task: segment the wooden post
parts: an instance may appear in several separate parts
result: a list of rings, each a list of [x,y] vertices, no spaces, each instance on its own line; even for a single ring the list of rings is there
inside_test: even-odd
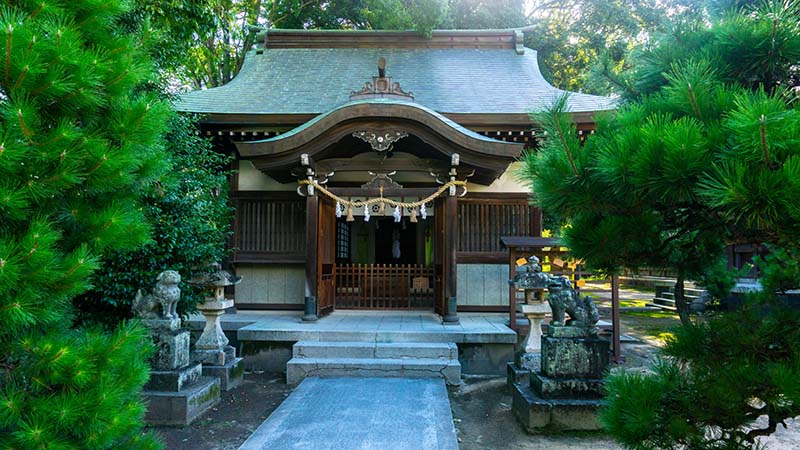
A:
[[[509,328],[517,332],[516,315],[516,296],[517,290],[515,286],[510,283],[516,275],[516,257],[517,259],[515,248],[511,247],[509,249]]]
[[[319,198],[315,195],[308,195],[306,199],[306,257],[305,280],[305,302],[303,321],[315,321],[318,319],[317,306],[317,286],[318,278],[317,273],[318,267],[318,226]]]
[[[458,244],[458,238],[457,197],[452,195],[445,198],[445,250],[444,254],[445,258],[444,264],[445,280],[445,309],[443,319],[443,324],[458,324],[459,320],[457,314],[457,265],[456,256]]]
[[[620,308],[619,285],[619,276],[615,274],[611,277],[612,311],[613,345],[613,361],[618,364],[624,362],[624,359],[621,354],[621,343]]]

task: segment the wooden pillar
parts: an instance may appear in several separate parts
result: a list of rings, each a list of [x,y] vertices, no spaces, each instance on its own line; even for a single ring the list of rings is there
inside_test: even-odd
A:
[[[621,337],[620,314],[619,280],[619,276],[615,274],[611,277],[612,301],[612,317],[613,339],[613,361],[616,363],[621,363],[625,361],[621,354]]]
[[[310,195],[306,197],[306,254],[304,314],[302,318],[303,321],[316,321],[318,318],[317,306],[318,260],[318,226],[319,198],[315,195]]]
[[[445,198],[445,228],[444,232],[445,236],[444,266],[445,280],[445,308],[443,319],[443,324],[458,324],[459,320],[457,314],[457,263],[456,258],[458,243],[458,238],[457,197],[452,195]]]

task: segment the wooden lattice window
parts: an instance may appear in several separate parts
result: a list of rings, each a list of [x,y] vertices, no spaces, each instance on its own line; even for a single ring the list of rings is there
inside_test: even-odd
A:
[[[342,220],[337,220],[336,247],[336,260],[339,261],[350,262],[350,226],[346,221]]]
[[[305,255],[306,236],[305,231],[305,204],[304,199],[291,196],[266,193],[247,193],[245,198],[243,193],[238,193],[243,197],[233,197],[236,210],[233,245],[235,249],[234,262],[303,262]]]
[[[541,236],[541,213],[539,209],[529,204],[526,196],[518,196],[514,198],[475,198],[459,199],[458,208],[458,228],[459,238],[458,243],[459,261],[467,262],[472,255],[480,260],[481,255],[492,255],[498,262],[505,261],[500,255],[505,253],[501,246],[500,238],[506,236]]]

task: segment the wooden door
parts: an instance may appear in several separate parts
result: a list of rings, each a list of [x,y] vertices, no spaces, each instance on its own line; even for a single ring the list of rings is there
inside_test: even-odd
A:
[[[332,200],[320,195],[319,202],[317,245],[318,252],[317,259],[318,268],[317,293],[318,297],[317,301],[318,315],[321,316],[329,313],[334,309],[335,284],[336,219],[335,206]]]
[[[444,316],[446,309],[446,293],[445,250],[444,245],[446,241],[445,236],[445,198],[440,196],[434,200],[434,223],[432,236],[434,279],[434,313]]]

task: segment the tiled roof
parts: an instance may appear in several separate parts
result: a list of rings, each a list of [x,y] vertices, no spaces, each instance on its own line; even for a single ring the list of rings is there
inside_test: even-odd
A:
[[[376,62],[383,56],[387,63],[387,74],[405,90],[413,93],[415,102],[441,113],[470,114],[523,114],[544,109],[564,92],[553,87],[541,76],[535,51],[526,48],[523,54],[506,48],[267,48],[260,53],[250,51],[239,74],[227,85],[206,90],[191,92],[180,97],[176,104],[178,111],[229,114],[320,114],[347,103],[351,91],[358,90],[377,73]],[[572,112],[587,112],[614,109],[616,100],[606,97],[574,93],[568,102]]]

